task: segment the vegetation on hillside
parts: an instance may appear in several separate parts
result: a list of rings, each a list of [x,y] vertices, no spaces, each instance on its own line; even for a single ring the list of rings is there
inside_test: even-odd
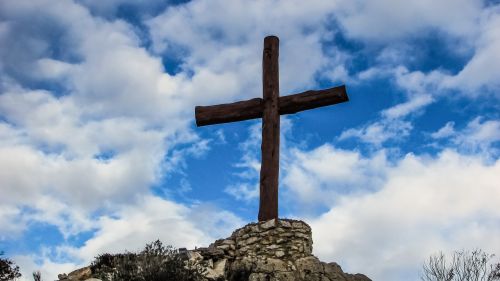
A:
[[[104,254],[97,256],[95,260],[91,265],[92,275],[105,281],[116,280],[145,281],[175,280],[180,281],[192,281],[205,280],[203,277],[203,271],[200,267],[190,264],[179,255],[178,251],[170,246],[163,246],[160,240],[148,244],[140,253],[134,253],[128,252],[124,254]]]
[[[9,259],[0,257],[0,281],[6,281],[13,280],[17,278],[21,277],[21,273],[19,272],[19,268],[18,266],[14,264],[14,262]],[[0,256],[1,256],[5,253],[1,252],[0,252]]]
[[[170,246],[165,246],[158,240],[149,244],[141,251],[137,253],[127,252],[123,254],[100,254],[91,264],[92,277],[98,278],[104,281],[122,280],[137,281],[162,281],[166,280],[187,281],[199,281],[206,280],[203,275],[204,271],[201,267],[190,263],[177,252],[179,251]],[[500,262],[492,263],[494,255],[490,255],[481,250],[467,251],[455,251],[449,259],[441,252],[432,256],[424,263],[421,276],[421,281],[500,281]],[[10,259],[1,257],[4,253],[0,251],[0,281],[11,281],[21,277],[18,266]],[[40,271],[33,272],[34,281],[41,281]]]
[[[42,281],[41,277],[41,273],[40,271],[36,271],[32,273],[34,281]]]
[[[441,252],[436,255],[431,256],[427,262],[423,265],[423,272],[420,278],[424,281],[491,281],[500,280],[500,263],[489,263],[494,256],[495,255],[490,255],[481,250],[475,250],[471,252],[463,250],[453,253],[449,262],[442,252]]]

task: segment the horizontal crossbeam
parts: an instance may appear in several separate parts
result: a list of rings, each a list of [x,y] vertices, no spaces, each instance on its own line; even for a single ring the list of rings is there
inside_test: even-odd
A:
[[[232,103],[209,106],[195,106],[196,126],[202,126],[240,121],[261,118],[263,113],[263,102],[262,98],[256,98],[245,101],[241,101]],[[336,87],[322,90],[312,91],[307,91],[302,93],[279,97],[279,111],[280,115],[292,114],[302,111],[340,103],[348,101],[346,90],[344,85]]]

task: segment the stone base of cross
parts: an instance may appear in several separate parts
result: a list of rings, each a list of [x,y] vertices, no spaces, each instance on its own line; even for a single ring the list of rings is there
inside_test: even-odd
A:
[[[201,126],[239,121],[258,118],[262,118],[262,143],[261,147],[262,157],[260,176],[260,200],[258,220],[265,221],[278,218],[278,194],[279,160],[280,120],[280,115],[290,114],[319,107],[326,106],[348,101],[348,97],[344,85],[317,91],[311,91],[280,97],[279,92],[279,39],[275,36],[269,36],[264,39],[263,62],[263,98],[259,98],[227,104],[208,106],[195,106],[196,126]]]

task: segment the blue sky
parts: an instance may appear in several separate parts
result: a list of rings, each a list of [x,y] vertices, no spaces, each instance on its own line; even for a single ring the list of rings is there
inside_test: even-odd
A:
[[[59,0],[4,0],[0,5],[0,249],[20,265],[26,277],[39,268],[47,280],[90,262],[98,253],[140,249],[144,244],[158,238],[176,247],[206,246],[213,240],[227,236],[236,228],[256,220],[258,204],[258,182],[260,159],[260,120],[195,128],[194,107],[242,100],[261,96],[261,65],[263,38],[270,34],[280,36],[280,95],[284,95],[345,84],[351,101],[281,118],[280,216],[305,220],[313,227],[314,253],[324,261],[336,261],[348,272],[363,272],[375,280],[417,280],[422,262],[434,252],[478,248],[500,255],[500,104],[500,4],[496,1],[452,0],[431,1],[359,0],[265,1],[221,0],[207,1]]]

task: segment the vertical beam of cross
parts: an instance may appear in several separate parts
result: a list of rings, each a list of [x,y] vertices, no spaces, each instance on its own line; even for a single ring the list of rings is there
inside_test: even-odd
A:
[[[262,221],[278,217],[278,189],[279,167],[280,129],[279,98],[279,64],[278,60],[279,54],[279,39],[275,36],[269,36],[264,39],[263,62],[263,103],[262,142],[261,146],[262,158],[260,176],[260,199],[258,219]]]

